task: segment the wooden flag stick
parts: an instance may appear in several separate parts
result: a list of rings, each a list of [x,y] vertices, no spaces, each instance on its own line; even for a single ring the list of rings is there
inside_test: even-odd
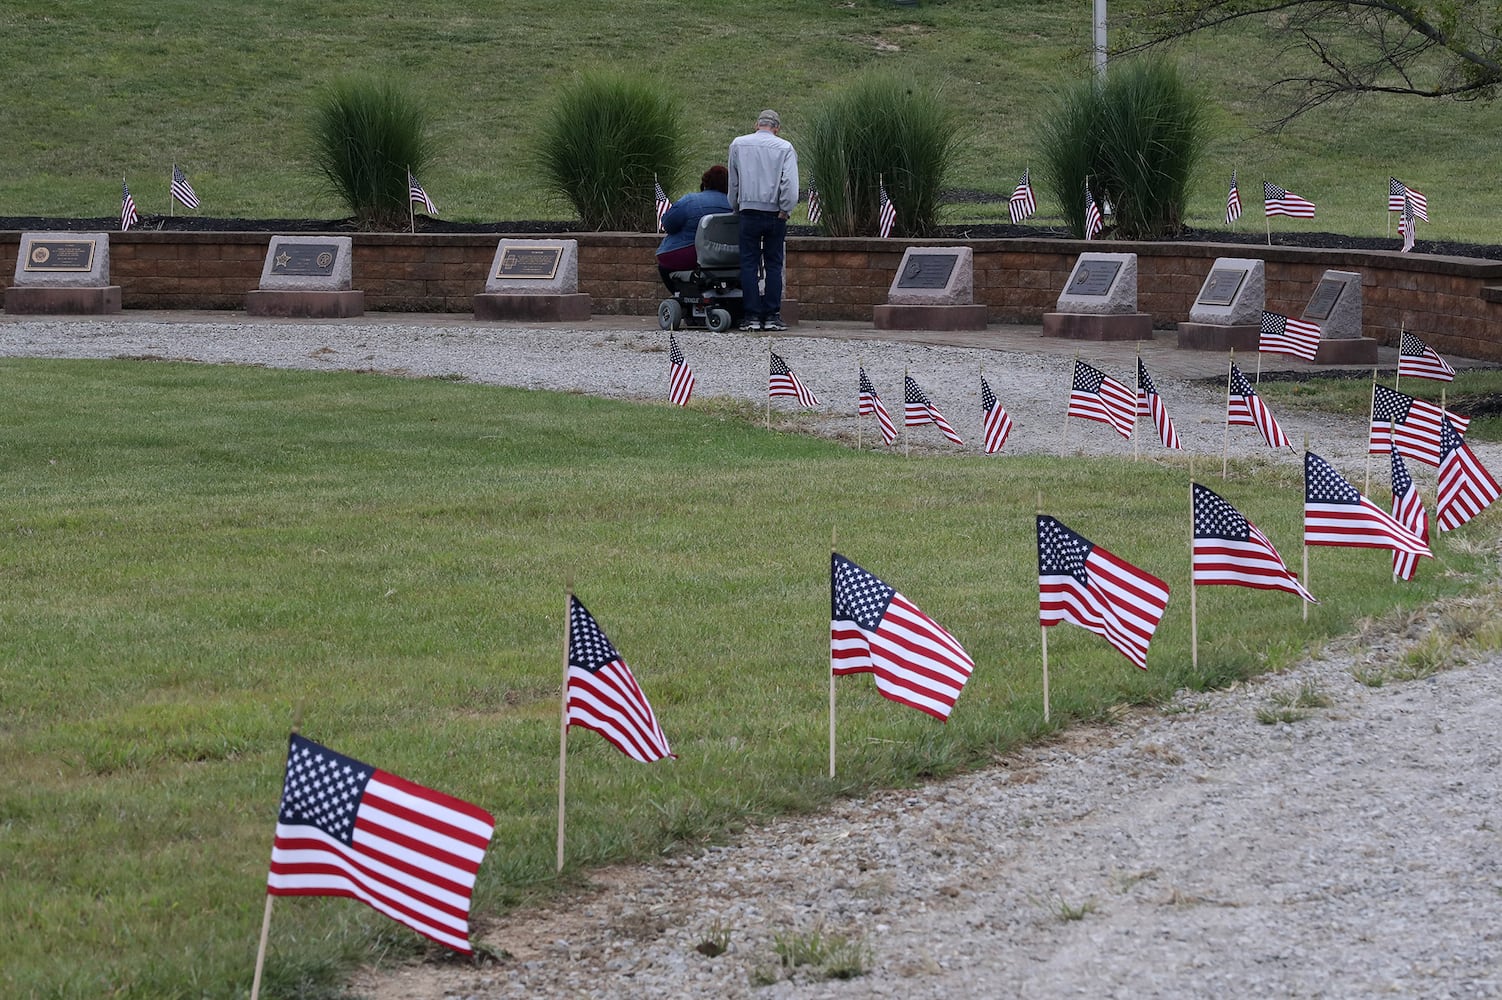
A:
[[[909,370],[907,366],[904,367],[903,392],[903,432],[904,458],[910,457],[909,442],[909,426],[906,417],[906,389]]]
[[[172,176],[169,179],[169,217],[175,216],[175,196],[173,190],[172,183],[175,179],[176,173],[176,165],[174,160]]]
[[[1197,629],[1197,589],[1194,582],[1194,571],[1193,562],[1195,521],[1194,510],[1193,458],[1191,454],[1189,462],[1190,477],[1190,507],[1191,511],[1190,526],[1190,538],[1191,566],[1189,591],[1191,624],[1191,663],[1194,668],[1198,667]]]
[[[1401,377],[1401,351],[1402,337],[1405,330],[1405,325],[1404,321],[1400,320],[1400,335],[1399,340],[1400,352],[1397,370],[1395,374],[1394,389],[1396,391],[1400,383]]]
[[[408,192],[407,202],[409,209],[409,223],[411,232],[415,234],[415,212],[411,195],[412,177],[410,170],[410,165],[407,166]]]
[[[1137,343],[1137,355],[1139,382],[1134,399],[1134,417],[1132,435],[1134,454],[1134,461],[1140,461],[1140,441],[1137,431],[1137,419],[1142,390],[1140,384],[1140,364],[1141,344],[1140,339]]]
[[[1306,509],[1303,520],[1304,530],[1304,542],[1302,556],[1302,569],[1303,585],[1306,591],[1309,591],[1309,545],[1307,539],[1308,514]],[[1309,602],[1301,599],[1303,620],[1307,623]],[[1305,475],[1307,479],[1308,434],[1304,435],[1304,450],[1306,457],[1306,470]],[[1305,488],[1307,498],[1307,481]]]
[[[858,384],[857,417],[857,451],[863,451],[863,429],[862,422],[860,418],[860,395],[861,389]],[[863,372],[863,365],[859,354],[857,354],[858,370]]]
[[[771,395],[770,388],[770,380],[769,384],[766,403],[766,430],[770,430]],[[769,356],[769,371],[772,351],[772,338],[769,336],[767,340]]]
[[[269,937],[269,929],[274,898],[268,887],[266,902],[263,915],[263,921],[259,940],[250,996],[250,1000],[258,1000],[259,991],[262,978]],[[295,707],[291,732],[294,736],[300,732],[303,710],[303,706],[300,701]]]
[[[563,634],[562,679],[560,705],[560,725],[557,832],[556,837],[556,871],[561,873],[564,867],[565,843],[566,761],[568,726],[568,667],[573,597],[572,580],[567,583]]]
[[[1067,445],[1070,425],[1069,420],[1069,410],[1066,404],[1066,412],[1065,416],[1063,437],[1061,443],[1061,447],[1067,450]],[[1079,358],[1079,351],[1077,350],[1074,359],[1075,364],[1070,376],[1071,382],[1070,394],[1072,398],[1074,373],[1077,369]]]
[[[1371,422],[1375,417],[1375,392],[1377,385],[1377,370],[1374,366],[1372,378],[1372,384],[1369,402],[1369,437],[1370,433]],[[1363,494],[1370,495],[1371,466],[1370,443],[1366,451],[1365,476]]]
[[[829,674],[829,776],[832,780],[835,776],[836,758],[836,695],[835,676],[831,659]],[[831,572],[833,572],[833,561],[836,545],[836,527],[831,528]]]
[[[1222,477],[1223,481],[1227,479],[1228,463],[1228,446],[1230,421],[1229,410],[1232,385],[1232,370],[1234,366],[1234,349],[1232,349],[1228,366],[1228,371],[1225,424],[1223,438],[1223,458]]]

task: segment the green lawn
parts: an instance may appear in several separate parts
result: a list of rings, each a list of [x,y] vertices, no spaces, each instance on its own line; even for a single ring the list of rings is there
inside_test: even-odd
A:
[[[1291,595],[1212,587],[1199,594],[1200,667],[1189,665],[1187,473],[1179,465],[1104,459],[950,456],[907,459],[765,430],[730,407],[678,408],[424,380],[150,362],[0,361],[0,469],[7,497],[0,533],[0,955],[0,994],[9,997],[234,997],[249,987],[288,729],[300,717],[304,734],[339,751],[476,802],[496,814],[498,828],[476,892],[476,919],[567,882],[590,864],[651,857],[773,815],[969,767],[1043,734],[1033,517],[1039,495],[1066,525],[1167,580],[1175,592],[1144,672],[1077,627],[1049,635],[1054,725],[1277,667],[1364,617],[1477,588],[1491,571],[1494,516],[1437,539],[1438,557],[1412,585],[1394,586],[1384,551],[1318,549],[1311,556],[1319,604],[1304,622]],[[896,586],[965,643],[978,665],[948,725],[879,698],[867,677],[840,682],[839,778],[826,777],[829,540],[835,529],[841,551]],[[568,873],[553,876],[558,701],[565,581],[570,579],[647,691],[679,760],[636,765],[587,731],[570,736]],[[352,901],[282,899],[273,922],[268,997],[332,996],[351,963],[417,950],[420,939]],[[1256,520],[1297,567],[1302,498],[1298,470],[1249,466],[1209,485]]]
[[[856,71],[880,65],[943,91],[971,127],[949,186],[1005,195],[1031,163],[1037,128],[1058,89],[1089,71],[1090,7],[1018,0],[929,0],[909,8],[881,0],[674,0],[644,0],[624,5],[516,0],[503,5],[416,0],[399,6],[368,0],[312,7],[256,0],[235,4],[53,0],[12,0],[0,10],[0,63],[10,69],[0,129],[7,142],[6,170],[0,171],[0,215],[114,216],[125,176],[143,215],[168,213],[168,174],[174,160],[186,169],[209,216],[328,218],[345,213],[318,192],[302,138],[315,93],[337,74],[360,71],[400,74],[429,106],[442,152],[424,184],[445,218],[459,220],[567,219],[572,211],[549,201],[530,160],[534,126],[570,73],[610,62],[636,69],[682,96],[692,151],[675,196],[766,106],[778,107],[795,144],[808,114]],[[1259,131],[1271,108],[1259,94],[1267,79],[1286,70],[1275,39],[1247,27],[1180,46],[1175,55],[1215,106],[1216,137],[1193,192],[1189,224],[1219,228],[1230,172],[1239,169],[1248,230],[1261,231],[1260,182],[1270,179],[1318,204],[1316,221],[1273,220],[1275,231],[1320,230],[1370,235],[1387,233],[1386,182],[1393,173],[1428,195],[1433,224],[1421,226],[1419,238],[1497,244],[1502,227],[1492,168],[1502,151],[1502,105],[1450,104],[1381,96],[1319,110],[1276,136]],[[945,221],[994,220],[1002,207],[956,204],[945,211]],[[1043,222],[1059,213],[1045,196],[1039,207]],[[1113,16],[1131,13],[1131,1],[1111,4]]]

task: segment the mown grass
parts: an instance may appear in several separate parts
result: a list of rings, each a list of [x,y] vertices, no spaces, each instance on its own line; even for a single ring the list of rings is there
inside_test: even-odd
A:
[[[203,202],[202,215],[329,218],[342,210],[318,195],[317,175],[301,142],[316,92],[336,76],[361,72],[400,75],[431,108],[440,152],[423,182],[445,218],[472,221],[571,217],[567,205],[549,199],[530,149],[562,82],[585,68],[613,66],[637,70],[685,100],[690,141],[686,177],[723,158],[730,138],[748,128],[760,107],[776,106],[795,145],[816,108],[857,70],[877,66],[941,91],[971,127],[948,183],[1003,198],[1036,155],[1038,128],[1052,114],[1054,93],[1089,72],[1090,9],[1010,0],[934,0],[911,8],[880,0],[780,0],[774,3],[637,0],[625,16],[601,17],[599,4],[513,0],[501,10],[491,5],[414,0],[399,7],[370,0],[313,8],[256,0],[240,4],[14,1],[0,8],[0,62],[11,69],[0,125],[7,140],[7,168],[0,172],[0,215],[109,216],[118,212],[120,176],[126,175],[143,214],[167,213],[168,170],[174,160],[185,167]],[[1270,179],[1318,204],[1316,221],[1272,220],[1273,232],[1320,230],[1365,235],[1387,234],[1386,179],[1394,174],[1427,194],[1433,223],[1420,227],[1419,238],[1496,244],[1502,220],[1490,169],[1502,153],[1502,107],[1377,96],[1316,111],[1274,137],[1258,129],[1277,109],[1260,95],[1266,82],[1288,71],[1277,36],[1251,26],[1178,45],[1172,53],[1215,108],[1212,143],[1192,186],[1188,225],[1219,229],[1231,169],[1239,169],[1246,214],[1238,227],[1261,232],[1260,181]],[[941,215],[946,222],[1004,219],[1005,205],[950,204]],[[1044,199],[1039,222],[1058,225],[1061,209]],[[1130,15],[1132,0],[1111,4],[1112,17]]]
[[[1475,369],[1460,372],[1451,383],[1413,378],[1395,380],[1392,370],[1378,373],[1378,380],[1385,386],[1438,405],[1442,402],[1448,410],[1473,418],[1466,432],[1467,439],[1474,441],[1502,441],[1502,370]],[[1269,400],[1270,405],[1317,409],[1369,420],[1373,390],[1371,379],[1326,377],[1300,381],[1267,381],[1259,383],[1257,391]]]
[[[1290,662],[1309,644],[1367,618],[1471,589],[1488,573],[1494,517],[1437,540],[1438,559],[1412,585],[1393,586],[1385,552],[1325,549],[1314,553],[1317,606],[1305,623],[1288,595],[1209,587],[1199,597],[1199,669],[1189,665],[1187,477],[1182,467],[1108,459],[940,457],[905,460],[763,429],[723,408],[689,409],[426,380],[169,364],[13,360],[0,363],[0,471],[8,490],[0,536],[0,955],[0,995],[23,997],[231,997],[248,989],[288,730],[299,715],[305,734],[373,764],[475,801],[496,814],[497,830],[476,891],[476,921],[552,887],[564,582],[569,578],[638,675],[680,759],[652,766],[634,764],[585,731],[570,736],[568,880],[591,864],[647,857],[874,786],[899,786],[973,766],[1077,719],[1108,719],[1114,705],[1162,700],[1178,688],[1215,686]],[[958,635],[978,665],[947,726],[881,699],[865,677],[840,684],[839,777],[827,779],[828,545],[836,527],[841,551],[889,581]],[[1084,631],[1066,627],[1049,636],[1053,727],[1043,724],[1033,516],[1039,494],[1068,526],[1165,578],[1176,591],[1143,672]],[[273,922],[267,996],[331,995],[351,963],[420,950],[419,939],[349,900],[279,900]],[[1296,565],[1302,497],[1297,469],[1246,469],[1215,489],[1250,515]]]

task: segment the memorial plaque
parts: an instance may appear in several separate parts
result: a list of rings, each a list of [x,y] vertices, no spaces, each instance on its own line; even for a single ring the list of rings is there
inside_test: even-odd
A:
[[[1329,319],[1346,284],[1339,280],[1326,277],[1318,285],[1303,315],[1307,318],[1323,321]]]
[[[1121,268],[1120,261],[1091,260],[1080,264],[1076,269],[1072,278],[1065,291],[1065,295],[1088,297],[1107,296]]]
[[[501,250],[494,275],[495,279],[554,279],[565,249],[560,246],[532,247],[505,246]]]
[[[923,255],[909,255],[896,282],[897,287],[903,289],[942,289],[947,287],[958,258],[958,254],[925,254]]]
[[[280,244],[271,263],[270,274],[275,276],[318,277],[332,277],[339,256],[340,244],[292,242],[288,241]]]
[[[87,272],[93,270],[96,240],[32,240],[24,262],[24,270],[32,272]]]
[[[1207,279],[1197,300],[1199,304],[1218,306],[1230,306],[1235,300],[1237,294],[1245,280],[1248,272],[1240,269],[1213,269]]]

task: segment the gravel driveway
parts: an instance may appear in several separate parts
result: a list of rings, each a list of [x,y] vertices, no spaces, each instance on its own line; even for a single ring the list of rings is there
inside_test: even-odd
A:
[[[1016,754],[989,769],[912,791],[884,793],[749,832],[732,844],[645,865],[596,872],[592,889],[551,907],[509,913],[483,931],[486,944],[510,957],[485,966],[427,965],[362,974],[356,988],[372,998],[611,997],[1065,997],[1502,997],[1502,800],[1498,788],[1502,661],[1491,654],[1414,681],[1392,676],[1402,649],[1448,621],[1452,608],[1333,646],[1292,670],[1226,691],[1190,696]],[[228,314],[158,314],[69,321],[0,317],[0,356],[172,358],[312,369],[361,369],[657,400],[667,394],[666,337],[646,320],[594,320],[582,329],[515,329],[444,317],[381,317],[320,323],[254,321]],[[1133,449],[1103,425],[1063,420],[1073,354],[1133,385],[1136,346],[1046,341],[1028,328],[991,328],[982,339],[891,340],[857,324],[830,324],[785,336],[776,348],[825,403],[818,418],[796,421],[788,400],[774,402],[774,419],[853,441],[857,355],[894,413],[901,409],[901,373],[908,368],[968,443],[967,460],[1005,461],[978,455],[980,369],[1017,423],[1007,453],[1127,454]],[[1178,351],[1163,334],[1140,348],[1188,448],[1212,466],[1222,453],[1224,393],[1194,383],[1225,371],[1225,358]],[[698,394],[765,402],[767,342],[759,337],[683,332],[678,338],[698,376]],[[1289,411],[1279,421],[1358,484],[1365,464],[1365,422]],[[854,951],[866,974],[845,981],[778,967],[777,942],[815,944],[816,935]],[[1299,454],[1270,452],[1250,427],[1230,434],[1230,453],[1298,465]],[[1298,720],[1267,725],[1257,717],[1302,695],[1315,702]],[[918,451],[958,452],[929,427],[914,429]],[[1462,616],[1496,616],[1495,601],[1455,602]],[[1488,466],[1502,472],[1502,448],[1476,446]],[[1387,470],[1377,467],[1372,494],[1382,504]],[[697,949],[711,939],[729,946],[715,958]],[[1144,457],[1162,457],[1161,447],[1142,440]],[[1432,501],[1432,472],[1420,484]]]

